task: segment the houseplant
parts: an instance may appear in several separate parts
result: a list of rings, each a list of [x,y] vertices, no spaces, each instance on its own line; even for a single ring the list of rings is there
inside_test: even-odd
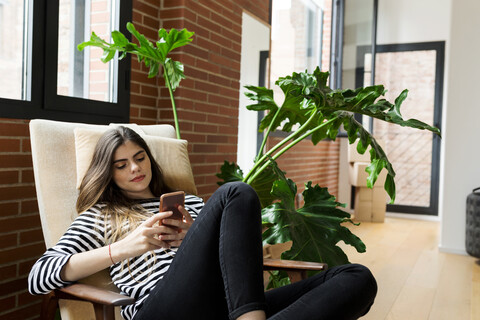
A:
[[[225,162],[218,176],[223,182],[241,180],[252,185],[259,195],[263,206],[262,219],[267,229],[263,235],[265,245],[292,241],[292,248],[281,255],[283,259],[326,262],[331,266],[348,263],[348,258],[337,244],[340,240],[355,247],[358,252],[365,252],[365,244],[341,224],[346,222],[353,223],[350,214],[340,209],[345,205],[339,204],[326,188],[307,182],[303,196],[305,203],[302,208],[295,209],[296,184],[287,178],[277,166],[275,160],[299,142],[310,136],[314,145],[325,138],[335,140],[342,125],[348,136],[349,144],[359,139],[357,151],[363,155],[369,145],[371,163],[367,169],[368,175],[367,186],[373,187],[382,168],[388,171],[384,187],[393,203],[395,196],[394,170],[385,153],[375,139],[353,116],[357,113],[402,126],[431,131],[440,136],[440,130],[415,119],[404,120],[400,112],[400,106],[407,96],[408,91],[404,90],[396,99],[394,105],[381,97],[385,92],[384,86],[379,85],[351,90],[333,90],[327,86],[328,72],[321,72],[318,67],[313,73],[303,72],[280,78],[276,83],[282,90],[285,96],[283,103],[280,107],[275,103],[272,90],[263,87],[247,86],[247,96],[256,103],[246,107],[250,110],[259,111],[268,110],[268,115],[261,120],[260,130],[265,130],[264,139],[259,153],[255,158],[253,168],[244,176],[240,168],[234,163]],[[269,134],[278,128],[290,133],[286,138],[267,151],[264,147]]]
[[[303,72],[280,78],[276,83],[286,96],[280,107],[274,102],[272,90],[263,87],[247,86],[247,95],[254,103],[246,108],[256,111],[269,111],[261,121],[260,130],[266,131],[259,154],[255,158],[253,168],[244,176],[242,170],[234,163],[225,162],[217,176],[223,180],[219,184],[231,181],[243,181],[251,185],[257,192],[262,204],[262,216],[266,230],[263,235],[265,244],[274,244],[292,241],[292,248],[281,255],[283,259],[326,262],[331,266],[348,263],[348,258],[337,244],[340,240],[355,247],[358,252],[365,252],[365,244],[347,228],[342,223],[353,223],[348,212],[342,210],[343,205],[337,202],[327,189],[306,181],[304,193],[304,207],[295,209],[296,184],[285,176],[284,172],[277,166],[275,160],[299,142],[310,136],[313,145],[326,138],[334,140],[337,136],[342,125],[347,134],[350,144],[359,139],[357,150],[362,154],[371,146],[368,186],[372,188],[381,170],[387,170],[387,176],[384,187],[393,202],[395,198],[394,170],[383,150],[369,132],[355,120],[353,114],[357,113],[403,126],[430,131],[436,134],[441,134],[438,129],[414,119],[404,120],[400,112],[400,106],[407,96],[407,90],[403,91],[393,104],[381,98],[385,92],[384,87],[380,85],[350,90],[333,90],[327,86],[328,72],[321,72],[318,67],[313,73]],[[118,50],[121,59],[128,53],[136,55],[149,69],[149,77],[157,76],[162,65],[166,85],[169,89],[177,134],[180,139],[178,122],[173,92],[184,76],[182,64],[167,57],[169,52],[190,42],[193,33],[186,30],[178,31],[173,29],[169,32],[159,29],[159,39],[155,46],[134,28],[130,22],[126,27],[138,41],[139,45],[129,42],[124,35],[117,31],[112,32],[113,43],[108,43],[92,33],[91,40],[79,45],[80,51],[87,46],[97,46],[104,50],[102,61],[106,62],[112,59]],[[265,150],[266,142],[270,133],[280,127],[290,135],[269,150]]]
[[[148,77],[151,78],[157,76],[162,68],[164,81],[169,91],[174,118],[177,139],[181,138],[175,101],[173,93],[178,86],[181,80],[185,78],[183,64],[167,56],[172,50],[185,45],[191,42],[194,33],[184,29],[180,30],[172,29],[168,32],[162,28],[158,30],[159,39],[155,45],[142,34],[137,31],[133,24],[129,22],[126,29],[138,40],[139,44],[130,42],[125,35],[118,31],[112,31],[111,36],[113,43],[109,43],[99,37],[93,32],[89,41],[84,42],[78,45],[78,50],[82,51],[85,47],[89,46],[100,47],[103,51],[103,55],[101,61],[105,63],[113,59],[117,51],[120,52],[119,59],[123,59],[128,53],[136,55],[139,62],[143,61],[145,65],[149,70]]]

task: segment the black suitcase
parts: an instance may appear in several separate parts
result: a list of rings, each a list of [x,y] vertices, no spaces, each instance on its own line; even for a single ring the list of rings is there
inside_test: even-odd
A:
[[[468,254],[475,257],[480,258],[480,191],[480,187],[473,190],[472,193],[467,196],[466,219],[466,250]]]

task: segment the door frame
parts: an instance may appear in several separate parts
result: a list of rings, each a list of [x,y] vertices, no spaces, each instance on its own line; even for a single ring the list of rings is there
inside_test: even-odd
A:
[[[442,122],[443,95],[444,75],[445,45],[445,41],[432,42],[410,43],[375,45],[376,53],[398,52],[435,50],[436,54],[435,79],[433,125],[441,130]],[[440,152],[441,142],[439,136],[432,133],[433,137],[432,142],[432,157],[431,174],[430,197],[430,207],[413,206],[389,204],[387,206],[387,211],[414,214],[421,214],[438,216],[440,162]],[[357,46],[357,63],[355,81],[356,87],[363,87],[364,62],[364,55],[371,52],[372,46]],[[374,78],[374,74],[372,74],[372,79]],[[371,127],[373,129],[373,123]]]

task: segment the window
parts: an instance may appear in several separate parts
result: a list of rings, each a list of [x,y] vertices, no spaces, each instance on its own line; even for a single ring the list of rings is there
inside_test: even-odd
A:
[[[2,75],[0,82],[0,117],[15,118],[45,118],[68,121],[77,121],[93,123],[127,122],[129,117],[129,58],[118,62],[117,58],[105,65],[99,60],[103,52],[97,48],[88,48],[81,52],[77,50],[77,45],[82,42],[88,40],[92,31],[108,41],[111,30],[119,30],[126,34],[126,22],[130,20],[132,8],[131,1],[109,0],[0,0],[0,71]]]

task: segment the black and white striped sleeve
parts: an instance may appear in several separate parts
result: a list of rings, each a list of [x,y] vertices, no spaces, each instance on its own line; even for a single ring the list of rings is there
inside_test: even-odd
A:
[[[96,209],[92,208],[75,219],[69,228],[54,247],[48,249],[33,266],[28,277],[28,289],[31,294],[45,294],[54,289],[63,287],[72,283],[61,278],[60,272],[72,255],[78,253],[105,246],[104,235],[104,224],[103,219],[100,219],[99,213]]]

